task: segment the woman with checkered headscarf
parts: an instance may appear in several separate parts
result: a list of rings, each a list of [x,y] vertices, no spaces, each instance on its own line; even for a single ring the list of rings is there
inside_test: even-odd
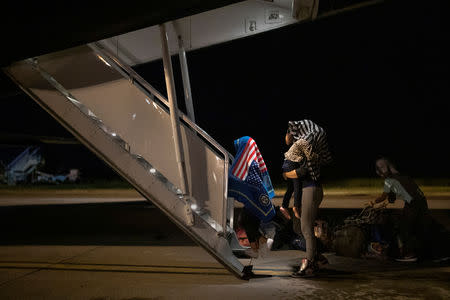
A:
[[[307,119],[298,121],[289,121],[286,140],[291,142],[292,146],[285,155],[286,159],[301,161],[303,162],[298,168],[289,171],[284,170],[283,176],[287,178],[299,178],[302,184],[301,211],[301,227],[302,233],[306,241],[306,258],[302,259],[299,271],[292,274],[293,277],[310,277],[315,275],[319,265],[327,263],[326,258],[317,252],[316,241],[314,234],[314,224],[318,211],[319,206],[323,198],[323,191],[321,181],[321,167],[330,163],[332,159],[328,147],[327,136],[324,129],[312,121]]]

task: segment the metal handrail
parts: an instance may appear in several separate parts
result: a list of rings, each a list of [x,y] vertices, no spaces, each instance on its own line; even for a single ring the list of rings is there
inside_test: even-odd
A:
[[[114,68],[130,81],[131,83],[138,82],[143,87],[142,91],[150,97],[155,96],[164,104],[166,109],[169,109],[169,104],[167,99],[162,94],[146,81],[129,66],[125,64],[110,51],[97,42],[88,44],[88,46],[104,59],[105,59],[114,66]],[[216,150],[224,156],[224,169],[223,192],[223,209],[224,213],[223,218],[222,229],[225,234],[226,230],[228,213],[227,215],[228,187],[228,171],[230,158],[233,159],[232,155],[207,133],[196,124],[189,117],[179,110],[178,113],[182,120],[195,132],[199,134],[207,141],[216,148]],[[158,105],[160,103],[154,102]]]
[[[87,45],[97,53],[97,54],[101,55],[104,60],[106,55],[109,62],[114,62],[112,63],[121,69],[114,68],[118,71],[132,82],[137,81],[149,91],[155,96],[165,104],[167,109],[169,108],[168,100],[156,89],[147,82],[129,66],[125,64],[121,61],[108,49],[104,47],[98,42],[94,42]]]
[[[165,106],[167,110],[169,107],[168,100],[157,90],[151,85],[147,82],[138,74],[130,67],[122,62],[109,50],[105,48],[97,42],[95,43],[88,44],[94,51],[101,55],[105,55],[117,65],[122,70],[117,70],[121,73],[131,81],[132,83],[137,82],[141,85],[147,89],[146,93],[151,92],[150,97],[153,95],[157,97]],[[179,114],[184,121],[189,124],[192,129],[201,135],[210,143],[220,151],[224,156],[224,158],[227,154],[230,156],[229,152],[225,149],[207,133],[202,129],[195,123],[186,115],[181,111],[179,111]]]
[[[31,146],[28,147],[22,152],[12,161],[8,164],[6,168],[7,170],[12,168],[14,164],[15,164],[20,160],[26,155],[30,152]]]

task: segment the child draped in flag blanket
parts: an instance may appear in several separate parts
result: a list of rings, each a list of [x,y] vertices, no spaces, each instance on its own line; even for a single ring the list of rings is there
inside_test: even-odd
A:
[[[250,255],[256,257],[258,256],[258,250],[263,242],[266,249],[271,247],[275,233],[275,227],[270,223],[275,215],[275,209],[271,200],[275,194],[266,165],[258,148],[255,141],[250,136],[244,136],[234,141],[234,145],[236,150],[236,157],[230,168],[229,177],[228,196],[234,198],[245,206],[238,219],[238,223],[246,232],[251,248],[253,251]]]

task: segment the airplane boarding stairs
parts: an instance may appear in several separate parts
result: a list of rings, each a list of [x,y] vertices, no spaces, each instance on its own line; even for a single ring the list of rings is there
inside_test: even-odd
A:
[[[32,172],[35,171],[41,162],[42,158],[39,147],[28,147],[12,161],[7,165],[5,170],[6,178],[8,185],[14,185],[18,182],[25,182]]]
[[[171,124],[169,103],[162,95],[110,52],[99,44],[95,43],[21,61],[8,66],[5,71],[25,92],[83,143],[87,147],[108,164],[146,198],[158,207],[188,235],[235,275],[241,278],[246,277],[251,266],[244,266],[232,252],[242,250],[233,231],[233,200],[227,198],[228,170],[232,158],[230,154],[206,133],[179,111],[179,127],[181,147],[184,153],[185,173],[186,177],[184,183],[180,171],[180,159],[177,159],[176,146]]]

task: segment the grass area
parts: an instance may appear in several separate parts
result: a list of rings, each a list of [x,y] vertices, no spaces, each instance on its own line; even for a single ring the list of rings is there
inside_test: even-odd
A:
[[[95,180],[74,184],[67,183],[59,184],[25,184],[13,186],[9,186],[5,184],[0,184],[0,193],[16,193],[25,192],[48,191],[78,191],[109,190],[113,191],[124,190],[132,190],[133,188],[128,182],[121,180],[113,179],[115,180]],[[346,179],[330,181],[324,183],[324,192],[327,194],[377,194],[382,192],[383,188],[383,180],[380,178],[348,178]],[[433,193],[434,194],[450,194],[450,178],[428,178],[424,179],[420,178],[415,180],[419,185],[425,194]],[[278,183],[274,185],[276,195],[280,196],[284,194],[286,187],[286,183]]]
[[[380,194],[383,190],[383,179],[379,178],[349,178],[345,179],[326,182],[323,184],[325,194]],[[415,180],[425,194],[450,194],[450,178],[419,178]],[[283,195],[286,189],[286,184],[280,184],[275,186],[276,195]]]
[[[325,183],[328,187],[335,188],[362,187],[374,187],[379,188],[383,186],[383,178],[348,178],[346,179],[330,181]],[[426,186],[430,186],[439,187],[437,186],[446,187],[450,187],[450,178],[415,178],[416,183],[421,187]]]
[[[19,184],[11,186],[4,184],[0,184],[0,191],[15,191],[38,190],[75,190],[98,189],[134,189],[128,182],[121,180],[92,180],[87,182],[75,183],[47,184]]]

